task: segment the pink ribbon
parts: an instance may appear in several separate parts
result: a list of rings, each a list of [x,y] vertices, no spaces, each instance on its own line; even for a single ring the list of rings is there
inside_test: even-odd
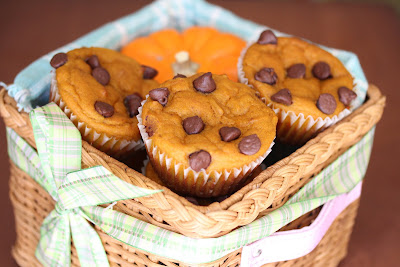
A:
[[[314,222],[310,226],[304,227],[302,229],[279,232],[277,232],[272,235],[252,243],[242,248],[241,263],[241,267],[257,267],[267,263],[269,263],[290,260],[304,256],[311,252],[319,243],[335,219],[343,210],[360,196],[361,192],[362,182],[359,182],[349,193],[343,194],[327,202],[323,207],[320,213]]]

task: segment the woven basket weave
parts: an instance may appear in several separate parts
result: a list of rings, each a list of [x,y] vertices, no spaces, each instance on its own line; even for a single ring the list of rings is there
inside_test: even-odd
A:
[[[48,193],[27,174],[21,170],[12,163],[10,163],[11,174],[10,179],[10,196],[14,211],[17,235],[16,242],[12,251],[13,256],[19,265],[23,267],[41,266],[34,255],[40,236],[39,232],[42,222],[48,214],[54,207],[54,202]],[[337,266],[340,260],[344,258],[347,252],[347,246],[352,230],[359,202],[357,199],[345,209],[335,220],[317,247],[310,253],[305,256],[292,260],[267,264],[263,266]],[[156,256],[140,250],[135,249],[116,240],[96,228],[107,254],[110,266],[188,266],[187,264]],[[211,263],[198,265],[199,266],[239,266],[241,257],[241,248],[218,260]],[[318,214],[319,208],[299,218],[283,228],[282,230],[298,229],[311,224]],[[80,266],[75,248],[72,245],[71,266]]]
[[[82,154],[82,168],[102,165],[106,168],[125,181],[137,186],[150,189],[164,189],[162,193],[143,198],[118,201],[114,209],[163,228],[183,234],[190,237],[215,237],[223,235],[240,226],[245,225],[281,206],[312,177],[338,157],[343,152],[362,138],[380,119],[382,115],[386,99],[375,86],[371,85],[368,91],[368,101],[363,105],[343,120],[318,135],[292,154],[271,166],[260,174],[251,182],[222,202],[216,202],[208,206],[198,206],[194,205],[184,198],[179,196],[167,188],[163,187],[118,161],[99,151],[87,143],[83,141]],[[17,110],[15,101],[3,89],[0,93],[0,113],[4,120],[6,125],[14,130],[31,145],[35,147],[33,133],[28,114]]]

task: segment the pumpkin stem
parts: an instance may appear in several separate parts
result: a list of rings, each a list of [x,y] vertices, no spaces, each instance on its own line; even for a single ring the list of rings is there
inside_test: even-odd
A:
[[[196,73],[200,66],[196,63],[190,60],[189,53],[186,51],[181,51],[175,54],[175,56],[176,62],[172,63],[172,68],[174,72],[174,75],[181,74],[182,74],[189,77]]]

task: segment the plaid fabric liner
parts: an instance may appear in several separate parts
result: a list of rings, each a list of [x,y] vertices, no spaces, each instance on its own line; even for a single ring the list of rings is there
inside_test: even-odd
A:
[[[227,32],[237,35],[247,41],[256,40],[262,31],[269,28],[241,18],[218,6],[210,4],[203,0],[157,0],[136,12],[111,22],[62,47],[57,49],[38,59],[23,70],[16,76],[14,83],[8,86],[0,81],[0,85],[8,89],[10,95],[16,99],[19,108],[29,111],[38,104],[42,105],[46,104],[49,98],[48,94],[50,87],[51,76],[50,72],[52,68],[49,63],[53,55],[59,52],[67,52],[75,48],[95,46],[118,49],[136,37],[146,35],[164,28],[174,28],[178,30],[182,30],[195,25],[215,27],[221,31]],[[355,108],[362,104],[366,95],[368,84],[356,54],[350,52],[321,46],[324,49],[330,52],[340,60],[354,77],[355,90],[358,98],[352,102]],[[290,35],[274,30],[277,36],[288,36]],[[264,11],[268,15],[269,9]]]
[[[188,263],[196,264],[214,261],[239,248],[273,233],[291,221],[341,194],[348,192],[363,179],[368,164],[374,133],[374,128],[357,143],[316,176],[297,193],[282,207],[261,218],[226,235],[216,238],[197,239],[184,236],[155,226],[114,210],[96,206],[100,204],[109,203],[123,199],[131,199],[157,193],[158,191],[143,189],[126,183],[101,166],[80,170],[80,158],[81,150],[79,138],[73,132],[77,130],[69,120],[55,104],[49,104],[30,113],[39,154],[11,129],[7,128],[9,155],[13,162],[32,177],[51,194],[57,203],[55,208],[44,221],[41,230],[41,238],[35,255],[46,266],[70,266],[70,254],[71,234],[77,249],[81,265],[98,266],[108,266],[107,259],[99,237],[87,221],[94,223],[111,236],[133,247],[161,256]]]

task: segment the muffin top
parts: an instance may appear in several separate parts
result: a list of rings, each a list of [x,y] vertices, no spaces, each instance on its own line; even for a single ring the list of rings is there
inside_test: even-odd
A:
[[[292,111],[297,115],[302,113],[306,116],[311,115],[314,119],[330,117],[337,115],[347,107],[351,106],[351,101],[355,99],[356,95],[353,91],[353,78],[340,61],[330,53],[312,44],[294,37],[277,37],[268,29],[262,33],[258,41],[250,46],[244,55],[242,68],[245,76],[250,84],[259,92],[261,97],[268,103],[272,103],[274,107],[287,111]]]
[[[54,56],[50,64],[55,68],[55,78],[57,82],[58,91],[62,99],[70,110],[76,115],[78,120],[84,122],[98,133],[103,133],[109,136],[130,140],[139,140],[140,136],[137,126],[137,110],[143,97],[152,89],[158,86],[157,82],[151,79],[145,79],[148,72],[147,66],[142,66],[136,61],[113,50],[102,48],[90,47],[92,48],[81,48],[70,51],[67,54],[61,53]]]
[[[187,78],[183,76],[178,76],[160,85],[160,88],[151,91],[143,107],[141,116],[147,133],[152,142],[153,146],[157,146],[160,151],[177,162],[183,164],[185,168],[190,167],[197,172],[203,169],[207,172],[228,170],[241,167],[254,161],[259,157],[266,153],[275,137],[277,118],[273,111],[262,102],[256,95],[254,90],[245,85],[231,81],[224,75],[214,75],[210,73],[200,73]]]

